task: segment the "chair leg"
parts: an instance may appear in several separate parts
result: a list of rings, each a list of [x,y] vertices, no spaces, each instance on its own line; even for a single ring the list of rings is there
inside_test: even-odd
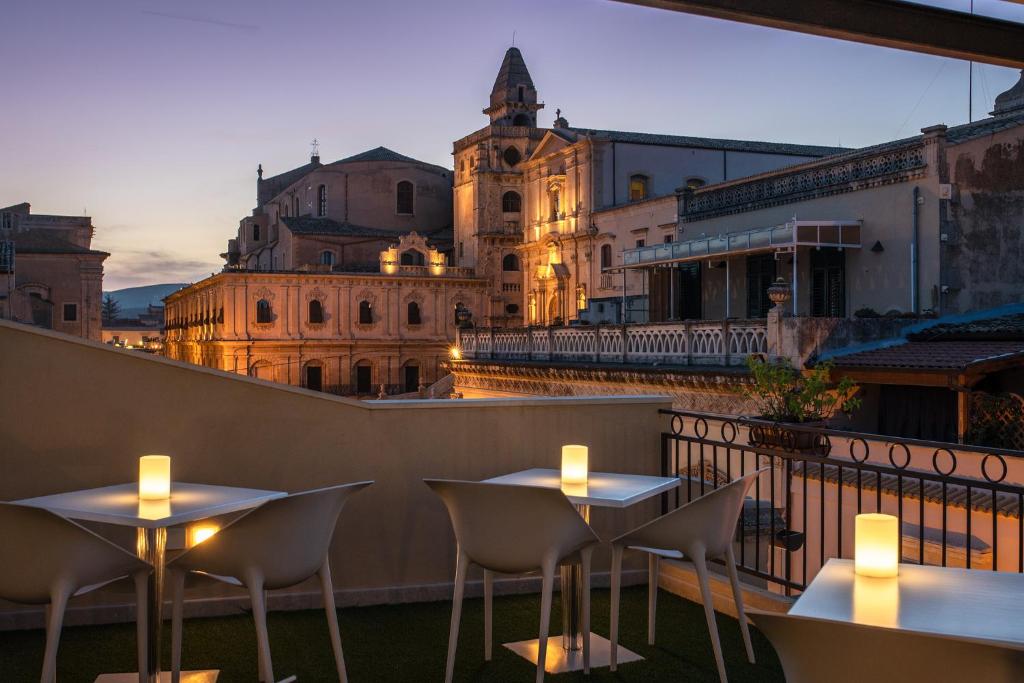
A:
[[[456,573],[451,620],[445,678],[445,683],[452,683],[457,646],[466,576],[470,559],[459,548],[457,558]]]
[[[320,578],[324,605],[328,624],[336,667],[340,683],[347,683],[347,674],[344,659],[334,595],[333,584],[328,560],[326,557],[323,564],[318,573]]]
[[[590,674],[591,658],[591,571],[593,548],[588,548],[581,551],[582,605],[581,624],[583,639],[583,652],[584,674]]]
[[[485,661],[491,661],[492,657],[493,625],[493,572],[485,569],[483,573],[484,583],[484,644],[485,650],[484,657]]]
[[[703,605],[717,667],[721,683],[727,683],[727,678],[713,604],[713,597],[710,587],[708,571],[704,551],[702,550],[690,555],[696,570],[699,580]]]
[[[648,557],[648,645],[653,646],[655,643],[656,621],[656,613],[659,576],[659,557],[651,552]]]
[[[621,569],[624,547],[619,545],[613,545],[612,550],[610,599],[611,603],[610,626],[610,671],[617,671],[617,666],[618,635],[620,599]]]
[[[262,577],[254,577],[254,580],[247,580],[246,583],[249,590],[256,630],[260,670],[260,678],[262,683],[274,683],[274,679],[267,626],[265,594]]]
[[[67,602],[73,592],[68,585],[58,585],[51,594],[51,601],[48,607],[49,617],[47,621],[46,640],[43,668],[40,679],[41,683],[54,683],[56,679],[56,661],[63,620]]]
[[[148,676],[148,635],[147,631],[148,619],[148,602],[147,589],[150,570],[137,572],[134,576],[136,599],[136,631],[139,683],[146,683]],[[178,683],[176,678],[173,683]],[[179,640],[179,652],[180,650],[180,638]]]
[[[558,565],[556,560],[546,560],[542,569],[542,594],[539,635],[537,671],[536,679],[537,683],[542,683],[545,675],[546,652],[550,623],[550,617],[554,579]]]
[[[743,638],[748,660],[751,664],[755,663],[755,657],[750,635],[748,623],[744,609],[742,592],[738,576],[733,548],[730,543],[727,549],[726,554],[726,563],[728,570],[739,621],[741,632]]]

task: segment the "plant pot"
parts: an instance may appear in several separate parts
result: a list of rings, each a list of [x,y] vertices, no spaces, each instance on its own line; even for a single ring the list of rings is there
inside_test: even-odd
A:
[[[772,541],[772,545],[790,552],[794,552],[799,550],[803,547],[805,539],[805,533],[788,529],[784,529],[776,532],[774,539]]]
[[[756,447],[773,448],[789,452],[797,452],[801,453],[812,452],[817,455],[826,456],[831,452],[831,444],[826,435],[815,432],[808,432],[790,427],[802,427],[823,428],[828,425],[824,420],[814,422],[792,423],[777,422],[758,424],[752,424],[749,428],[749,444]]]

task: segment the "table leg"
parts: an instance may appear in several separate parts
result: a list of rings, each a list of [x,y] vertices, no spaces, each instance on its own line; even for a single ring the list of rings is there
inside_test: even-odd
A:
[[[153,565],[153,571],[149,577],[147,591],[147,611],[148,621],[146,630],[147,634],[148,658],[146,676],[145,680],[149,683],[160,683],[160,651],[162,624],[163,589],[165,571],[166,527],[153,529],[137,528],[137,556]]]
[[[562,623],[562,648],[568,652],[582,650],[583,635],[582,630],[582,568],[578,561],[562,566],[560,570],[561,588]],[[589,525],[590,505],[575,505],[577,510]]]

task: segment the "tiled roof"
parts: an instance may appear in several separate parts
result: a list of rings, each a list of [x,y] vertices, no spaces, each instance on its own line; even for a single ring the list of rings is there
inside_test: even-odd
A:
[[[65,239],[54,230],[39,229],[16,232],[11,235],[15,245],[15,253],[56,254],[81,254],[110,255],[106,252],[95,250],[77,245]]]
[[[398,230],[387,230],[356,225],[346,222],[339,222],[329,218],[320,218],[309,216],[290,216],[281,218],[291,232],[297,234],[312,234],[367,237],[396,238],[402,233]]]
[[[833,358],[837,368],[932,370],[963,370],[973,363],[1021,353],[1024,361],[1024,341],[976,341],[912,341],[899,345],[854,353]]]
[[[575,127],[564,129],[580,134],[593,136],[615,142],[652,145],[687,147],[722,150],[782,154],[817,157],[832,155],[851,151],[847,148],[758,141],[750,141],[655,134],[650,133],[604,130]]]
[[[964,341],[969,340],[982,341],[1024,341],[1024,314],[1015,314],[971,322],[939,324],[919,332],[909,334],[908,339],[915,341]]]
[[[444,171],[448,170],[441,166],[425,162],[403,155],[380,145],[379,147],[345,158],[332,163],[339,164],[357,162],[398,162],[414,164],[425,166]]]
[[[518,48],[510,47],[504,57],[494,84],[490,98],[491,105],[498,105],[505,101],[518,85],[522,85],[532,89],[534,85],[522,55]]]
[[[258,203],[260,206],[269,201],[287,187],[311,171],[322,165],[317,161],[312,162],[271,177],[263,179],[258,182]]]

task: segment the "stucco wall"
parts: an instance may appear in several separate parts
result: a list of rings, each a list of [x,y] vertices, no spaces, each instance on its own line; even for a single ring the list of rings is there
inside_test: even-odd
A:
[[[424,477],[480,479],[532,467],[557,467],[562,443],[588,443],[593,470],[658,474],[662,420],[656,410],[670,405],[662,397],[467,401],[358,402],[227,374],[0,321],[0,373],[6,390],[0,393],[0,499],[9,500],[137,480],[137,456],[148,453],[170,453],[175,480],[293,491],[366,479],[378,482],[353,500],[343,514],[333,543],[332,562],[337,590],[357,592],[349,600],[441,599],[454,574],[454,541],[445,510],[422,483]],[[621,513],[594,509],[593,524],[603,539],[657,514],[655,501]]]

